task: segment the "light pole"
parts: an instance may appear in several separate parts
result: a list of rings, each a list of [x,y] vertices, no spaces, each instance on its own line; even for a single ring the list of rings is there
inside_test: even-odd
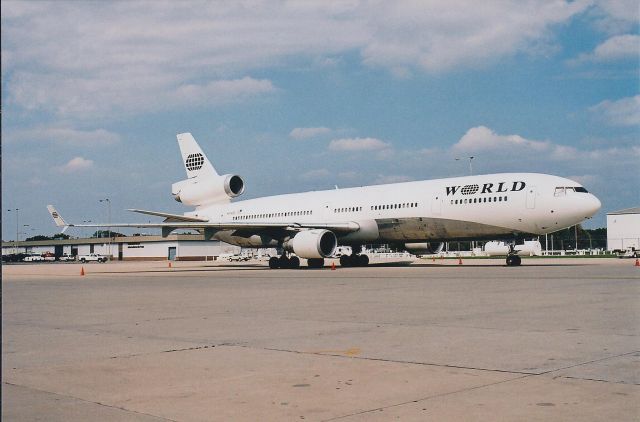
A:
[[[467,157],[469,161],[469,174],[472,175],[473,173],[472,165],[472,161],[474,158],[474,156],[471,156]],[[455,158],[456,161],[460,161],[462,159],[458,157]]]
[[[107,223],[109,227],[108,228],[108,234],[109,238],[108,243],[108,259],[111,260],[111,230],[110,226],[111,220],[111,203],[109,198],[104,198],[106,199],[100,199],[99,202],[106,202],[108,207],[108,219]]]
[[[83,220],[83,224],[92,223],[92,220]],[[83,237],[86,238],[86,227],[83,231]]]
[[[20,209],[17,208],[13,209],[9,209],[6,211],[11,212],[15,212],[16,214],[16,229],[15,248],[15,252],[17,255],[18,251],[19,231],[19,210]]]

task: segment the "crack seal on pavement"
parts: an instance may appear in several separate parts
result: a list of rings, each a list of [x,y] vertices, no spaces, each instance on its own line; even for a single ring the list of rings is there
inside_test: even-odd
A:
[[[11,386],[19,387],[28,389],[34,391],[55,395],[60,397],[64,397],[80,401],[86,403],[94,404],[100,406],[115,409],[121,410],[126,412],[145,416],[152,417],[160,420],[172,422],[178,422],[178,421],[171,419],[147,413],[137,411],[118,406],[103,403],[85,399],[71,395],[59,393],[41,389],[36,388],[25,385],[8,382],[4,381],[3,384]]]

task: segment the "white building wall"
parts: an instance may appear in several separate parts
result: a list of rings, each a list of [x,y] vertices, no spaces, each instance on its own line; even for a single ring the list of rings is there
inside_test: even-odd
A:
[[[607,250],[623,250],[630,247],[640,249],[640,214],[636,213],[637,214],[621,214],[607,215]]]
[[[178,243],[177,241],[169,241],[165,242],[156,242],[123,244],[123,260],[132,259],[157,258],[168,259],[168,247],[177,247]],[[117,259],[117,252],[115,256]]]
[[[227,244],[222,242],[214,241],[190,241],[188,242],[179,242],[177,250],[177,258],[200,257],[205,256],[212,257],[216,257],[220,255],[229,253],[233,254],[240,253],[241,249],[240,247]]]

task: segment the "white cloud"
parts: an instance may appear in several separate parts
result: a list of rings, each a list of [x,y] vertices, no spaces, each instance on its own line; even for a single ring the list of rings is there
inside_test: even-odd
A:
[[[65,165],[58,168],[61,172],[66,173],[72,173],[86,170],[92,167],[94,163],[93,160],[82,158],[84,157],[74,157],[67,163]]]
[[[625,35],[619,35],[611,37],[596,47],[592,53],[579,55],[578,59],[571,61],[577,63],[588,61],[604,62],[627,59],[637,59],[640,54],[640,36],[636,35],[627,34]]]
[[[549,148],[549,142],[529,140],[518,135],[498,135],[492,130],[484,126],[480,126],[469,129],[463,136],[453,147],[454,151],[476,152],[477,151],[496,150],[516,147],[530,149],[540,151]]]
[[[637,27],[639,17],[638,5],[637,0],[596,0],[595,5],[596,27],[602,31],[612,34],[617,34],[629,31]]]
[[[304,180],[311,181],[315,180],[324,179],[330,176],[332,174],[326,169],[317,169],[315,170],[311,170],[304,173],[299,176]]]
[[[390,148],[390,144],[375,138],[345,138],[341,139],[336,139],[331,141],[329,145],[329,150],[334,151],[372,151]]]
[[[116,133],[111,132],[104,129],[86,130],[80,130],[67,126],[61,125],[59,126],[39,127],[8,132],[4,137],[5,142],[50,142],[62,145],[79,146],[85,147],[95,145],[113,145],[120,141],[120,136]]]
[[[374,184],[384,184],[397,183],[406,182],[414,180],[412,177],[404,175],[378,175],[376,179],[374,180]]]
[[[475,1],[438,0],[426,2],[267,2],[43,2],[33,3],[3,1],[2,36],[3,73],[10,102],[28,110],[47,110],[62,116],[90,119],[147,112],[165,108],[217,104],[269,94],[275,91],[272,81],[249,77],[253,71],[279,66],[294,57],[316,66],[339,64],[342,55],[360,52],[364,64],[388,68],[396,77],[408,77],[415,71],[438,72],[462,66],[476,66],[516,53],[538,51],[540,45],[551,42],[550,27],[567,21],[587,7],[587,1],[537,0],[488,2],[477,8]]]
[[[320,135],[325,134],[331,133],[331,129],[324,127],[310,127],[308,128],[295,128],[288,134],[291,138],[299,140],[312,138]]]
[[[606,100],[588,109],[612,125],[619,126],[631,126],[640,125],[640,94],[633,97],[628,97],[613,101],[609,100]]]

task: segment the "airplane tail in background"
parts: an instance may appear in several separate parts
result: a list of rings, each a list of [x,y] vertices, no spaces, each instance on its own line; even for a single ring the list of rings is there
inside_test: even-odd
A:
[[[233,198],[240,195],[244,192],[244,182],[240,176],[230,174],[219,175],[194,138],[190,133],[180,133],[177,137],[184,167],[188,178],[172,185],[172,194],[177,201],[187,205],[200,206],[221,203],[227,203]]]
[[[69,226],[56,210],[53,205],[47,205],[47,208],[55,223],[57,227],[62,227],[62,234]]]

